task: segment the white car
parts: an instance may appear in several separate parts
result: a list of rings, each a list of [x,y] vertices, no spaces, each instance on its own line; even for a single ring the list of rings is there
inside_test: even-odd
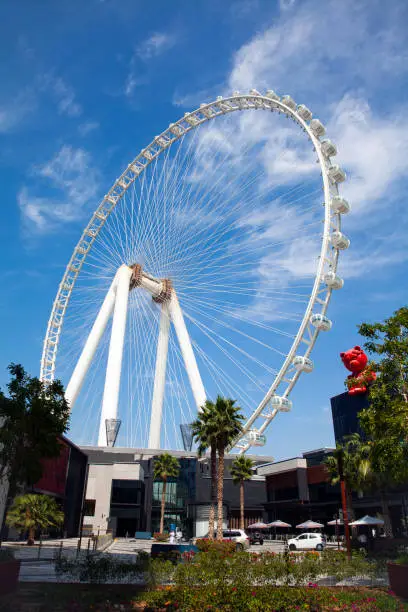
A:
[[[325,536],[319,533],[304,533],[296,537],[288,540],[288,547],[290,551],[296,550],[300,550],[304,549],[322,551],[326,545],[326,540]]]
[[[232,529],[230,530],[223,530],[223,540],[232,540],[236,542],[236,550],[242,550],[250,548],[250,540],[248,536],[244,530],[238,529]],[[192,543],[196,544],[197,539],[201,539],[196,537],[192,539]],[[208,534],[202,537],[204,538],[208,538]],[[214,536],[216,540],[216,529],[215,531]]]

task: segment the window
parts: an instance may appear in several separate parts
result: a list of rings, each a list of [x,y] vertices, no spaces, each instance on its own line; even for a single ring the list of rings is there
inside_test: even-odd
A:
[[[114,479],[112,482],[111,504],[134,505],[138,505],[142,503],[142,491],[144,486],[142,482],[137,480],[122,480]]]
[[[307,539],[308,535],[309,534],[304,534],[298,537],[299,540]]]
[[[84,501],[84,516],[94,516],[95,514],[95,508],[96,500],[92,499],[89,499]]]

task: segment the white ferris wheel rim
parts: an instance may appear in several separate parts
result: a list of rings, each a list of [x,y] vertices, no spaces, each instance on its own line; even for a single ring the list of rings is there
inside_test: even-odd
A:
[[[323,154],[319,137],[313,133],[308,120],[303,119],[298,112],[299,106],[288,106],[275,94],[269,97],[253,90],[249,94],[236,93],[226,98],[219,97],[215,100],[185,115],[165,130],[137,155],[113,184],[96,209],[81,235],[66,268],[54,301],[48,323],[43,345],[40,373],[40,379],[47,383],[54,380],[58,348],[65,315],[73,289],[81,269],[92,246],[109,217],[128,189],[153,161],[175,142],[189,132],[206,122],[234,111],[261,110],[277,112],[290,118],[303,130],[311,143],[318,158],[321,173],[324,198],[324,225],[319,260],[311,294],[296,336],[279,371],[265,396],[245,423],[242,435],[234,446],[244,453],[251,445],[247,437],[254,422],[262,417],[264,421],[257,431],[262,434],[279,412],[279,408],[274,407],[268,412],[263,412],[280,385],[284,384],[287,386],[281,396],[287,398],[300,377],[301,371],[294,371],[293,360],[302,342],[307,349],[301,354],[305,358],[309,358],[319,334],[319,329],[313,327],[310,320],[317,303],[321,316],[326,315],[333,288],[323,283],[324,270],[336,273],[338,263],[339,251],[331,246],[330,231],[341,231],[341,214],[332,210],[331,199],[338,194],[337,182],[329,178],[330,157]]]

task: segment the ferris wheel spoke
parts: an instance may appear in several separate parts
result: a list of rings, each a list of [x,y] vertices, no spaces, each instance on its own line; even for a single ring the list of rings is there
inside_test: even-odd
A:
[[[209,314],[205,312],[205,310],[192,306],[190,302],[188,308],[197,313],[201,313],[207,320],[212,321],[216,323],[220,326],[232,331],[261,346],[271,351],[275,352],[281,356],[285,357],[287,353],[280,351],[274,347],[267,344],[259,339],[249,335],[243,331],[238,329],[224,320],[218,317],[214,316],[214,313]],[[262,364],[265,368],[272,373],[276,374],[276,370],[269,369],[265,364]]]
[[[200,331],[206,335],[232,362],[239,367],[239,368],[251,381],[255,383],[255,378],[253,378],[248,369],[231,357],[231,354],[227,352],[215,338],[215,333],[211,328],[199,321],[194,317],[191,314],[185,313],[186,317],[195,325],[200,329]],[[271,371],[271,373],[277,374],[277,372],[273,370],[255,358],[250,355],[245,351],[219,334],[217,334],[217,339],[219,339],[249,359]]]

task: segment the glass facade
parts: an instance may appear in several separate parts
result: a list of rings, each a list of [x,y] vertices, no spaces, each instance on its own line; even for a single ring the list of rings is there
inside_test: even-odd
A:
[[[188,502],[194,500],[196,495],[196,459],[181,458],[179,461],[180,467],[179,477],[175,478],[171,478],[167,481],[165,500],[165,529],[169,529],[172,523],[181,529],[185,535],[189,535],[192,528],[190,524],[190,520],[187,515]],[[160,520],[161,502],[163,487],[163,482],[154,480],[153,485],[152,510],[152,531],[155,532],[159,530]]]
[[[368,398],[367,394],[350,396],[347,392],[330,398],[331,404],[335,441],[341,443],[343,440],[344,436],[358,432],[364,439],[364,434],[360,427],[358,417],[359,412],[368,406]]]

